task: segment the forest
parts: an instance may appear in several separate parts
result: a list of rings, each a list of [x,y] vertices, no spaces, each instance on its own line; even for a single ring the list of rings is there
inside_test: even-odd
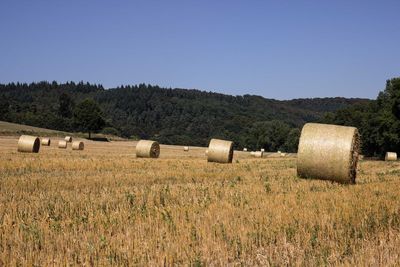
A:
[[[82,82],[70,82],[62,83],[52,82],[18,83],[0,84],[0,120],[40,127],[73,132],[98,132],[136,139],[153,139],[165,144],[206,146],[210,138],[220,138],[234,140],[237,150],[246,147],[253,150],[263,148],[270,152],[280,150],[290,152],[296,151],[301,128],[306,122],[321,122],[357,126],[362,134],[363,153],[372,156],[379,156],[388,149],[399,152],[399,129],[400,99],[399,78],[387,81],[386,89],[374,100],[363,99],[329,98],[298,99],[281,101],[253,95],[234,96],[191,89],[175,89],[143,84],[106,89],[101,85]]]
[[[394,78],[386,81],[386,88],[378,94],[376,100],[357,104],[340,109],[335,112],[330,112],[325,115],[322,121],[326,123],[351,126],[357,127],[361,135],[362,144],[362,153],[368,156],[383,157],[386,151],[390,151],[400,153],[400,78]]]

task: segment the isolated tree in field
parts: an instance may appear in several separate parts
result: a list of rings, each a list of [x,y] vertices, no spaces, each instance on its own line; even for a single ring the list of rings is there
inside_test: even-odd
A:
[[[74,110],[74,123],[80,130],[85,131],[89,133],[89,138],[91,138],[91,133],[101,130],[105,124],[105,120],[103,119],[102,112],[98,104],[93,99],[87,99],[77,105]]]

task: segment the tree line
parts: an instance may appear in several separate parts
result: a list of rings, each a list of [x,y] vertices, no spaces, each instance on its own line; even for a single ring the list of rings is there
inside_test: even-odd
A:
[[[383,157],[386,152],[389,151],[400,153],[400,78],[394,78],[386,81],[386,88],[378,94],[376,100],[363,103],[359,103],[339,110],[335,112],[327,113],[321,121],[326,123],[351,126],[357,127],[361,135],[362,144],[362,153],[368,156]]]
[[[44,81],[36,83],[18,83],[0,84],[0,120],[65,131],[101,132],[128,138],[142,138],[156,140],[164,144],[193,145],[206,146],[211,137],[234,140],[238,149],[245,147],[253,150],[263,148],[269,151],[279,151],[296,152],[301,127],[306,122],[323,120],[326,112],[332,112],[330,116],[333,117],[336,111],[356,105],[367,105],[372,101],[364,99],[329,98],[301,99],[282,101],[251,95],[233,96],[196,90],[161,88],[157,86],[142,84],[131,86],[121,86],[111,89],[105,89],[100,85],[81,82],[77,83],[72,82],[62,83]]]

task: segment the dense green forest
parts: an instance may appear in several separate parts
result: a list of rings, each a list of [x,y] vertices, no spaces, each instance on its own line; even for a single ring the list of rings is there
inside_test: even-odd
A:
[[[105,89],[100,85],[79,82],[79,83],[70,82],[62,84],[55,82],[39,82],[30,84],[20,83],[0,84],[0,120],[65,131],[101,132],[126,137],[154,139],[166,144],[206,145],[211,137],[234,140],[237,148],[259,149],[264,148],[268,151],[296,151],[301,127],[306,122],[323,120],[326,113],[348,108],[371,105],[373,101],[362,99],[328,98],[302,99],[280,101],[252,95],[233,96],[196,90],[162,88],[150,85],[122,86],[112,89]],[[90,118],[89,109],[94,111],[98,116]],[[329,113],[334,121],[336,113]]]
[[[326,123],[351,126],[358,127],[362,138],[362,151],[365,155],[372,156],[383,157],[386,151],[391,151],[400,153],[400,78],[394,78],[386,82],[386,88],[380,93],[375,101],[359,103],[339,110],[335,112],[326,114],[322,121]]]

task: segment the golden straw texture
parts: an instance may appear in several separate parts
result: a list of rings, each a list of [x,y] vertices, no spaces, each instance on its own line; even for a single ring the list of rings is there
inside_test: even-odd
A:
[[[256,158],[262,158],[263,157],[263,153],[265,152],[259,151],[253,151],[255,152],[251,152],[251,155]]]
[[[210,143],[209,144],[207,156],[208,158],[208,162],[229,163],[231,163],[233,158],[233,142],[231,141],[222,140],[218,139],[211,139]]]
[[[51,142],[50,138],[42,138],[41,141],[41,145],[46,146],[50,146]]]
[[[81,141],[74,141],[72,144],[72,150],[84,150],[84,143]]]
[[[149,140],[141,140],[137,143],[136,148],[136,156],[142,158],[158,158],[160,153],[160,147],[158,142]]]
[[[386,152],[385,159],[385,161],[397,161],[397,153],[395,152]]]
[[[72,137],[71,136],[67,136],[63,139],[67,142],[72,142]]]
[[[58,148],[63,148],[63,149],[67,148],[67,141],[63,140],[60,140],[58,144]]]
[[[40,140],[39,138],[34,136],[23,135],[19,138],[18,145],[18,152],[37,153],[39,152],[40,148]]]
[[[360,143],[360,139],[357,128],[351,127],[312,123],[306,123],[302,130],[298,149],[297,174],[303,178],[311,178],[336,181],[343,183],[355,183]]]

